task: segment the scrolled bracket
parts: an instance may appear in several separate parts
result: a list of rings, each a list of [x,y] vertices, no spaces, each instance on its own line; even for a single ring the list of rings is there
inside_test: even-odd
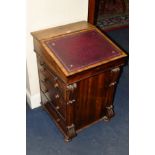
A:
[[[69,125],[71,126],[67,126],[67,136],[65,138],[66,143],[67,142],[71,140],[72,138],[76,136],[75,125],[73,124]]]
[[[116,80],[115,82],[110,83],[109,86],[110,87],[111,87],[117,84]]]
[[[77,88],[77,84],[75,83],[69,85],[68,84],[67,89],[72,91]]]
[[[120,71],[120,67],[117,67],[113,69],[110,71],[115,73]]]
[[[73,100],[69,100],[67,103],[67,105],[72,104],[77,101],[74,99]]]
[[[106,107],[106,114],[103,118],[104,121],[109,121],[114,115],[113,105],[109,105],[111,106]]]

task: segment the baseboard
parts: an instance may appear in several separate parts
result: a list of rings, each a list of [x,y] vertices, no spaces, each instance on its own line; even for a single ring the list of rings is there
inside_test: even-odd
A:
[[[27,102],[29,105],[31,109],[33,109],[41,106],[40,101],[41,103],[40,94],[40,93],[33,95],[32,96],[28,90],[26,90],[26,96]]]

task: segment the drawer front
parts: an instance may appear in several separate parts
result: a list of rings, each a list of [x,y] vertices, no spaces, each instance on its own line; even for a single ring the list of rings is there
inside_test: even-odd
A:
[[[38,63],[39,77],[42,82],[47,82],[47,81],[49,82],[49,86],[47,86],[51,88],[49,89],[51,89],[55,88],[59,93],[60,94],[64,97],[65,100],[66,96],[66,87],[64,83],[59,80],[57,76],[50,72],[52,71],[49,71],[49,68],[48,70],[44,63],[39,61]]]
[[[40,83],[40,87],[42,92],[43,92],[47,99],[49,104],[55,109],[62,119],[66,120],[66,101],[65,103],[66,97],[66,92],[65,85],[52,73],[49,70],[46,66],[42,59],[39,58],[39,55],[37,58],[38,63],[38,67]]]
[[[66,124],[64,120],[63,120],[59,114],[55,109],[50,103],[47,99],[45,94],[42,92],[41,93],[41,97],[43,106],[45,107],[52,116],[54,119],[54,120],[60,129],[65,133],[66,133]]]
[[[49,87],[50,83],[49,85],[49,82],[44,82],[40,81],[40,86],[41,90],[45,95],[49,102],[55,109],[64,120],[65,120],[66,116],[66,104],[64,99],[59,93],[57,90],[57,89]]]

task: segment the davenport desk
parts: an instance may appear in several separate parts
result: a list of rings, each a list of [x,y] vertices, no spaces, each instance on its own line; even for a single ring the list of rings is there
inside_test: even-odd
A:
[[[41,101],[42,106],[45,108],[64,136],[66,141],[68,141],[75,137],[79,131],[101,120],[109,120],[114,116],[113,103],[113,99],[115,90],[120,73],[122,67],[125,63],[127,55],[105,35],[94,26],[84,21],[75,23],[57,27],[34,32],[32,34],[34,42],[34,51],[36,51],[40,85]]]

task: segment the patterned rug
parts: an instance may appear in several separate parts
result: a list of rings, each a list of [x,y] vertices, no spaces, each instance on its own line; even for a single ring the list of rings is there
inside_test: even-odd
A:
[[[111,30],[128,26],[129,22],[129,0],[124,0],[125,8],[123,6],[122,0],[106,0],[105,6],[104,4],[105,0],[99,0],[99,9],[96,24],[101,30]]]
[[[104,16],[100,16],[97,20],[97,24],[96,24],[100,29],[105,30],[118,28],[126,26],[128,26],[129,22],[129,15],[125,14],[127,15],[120,15],[106,16],[108,17]]]

